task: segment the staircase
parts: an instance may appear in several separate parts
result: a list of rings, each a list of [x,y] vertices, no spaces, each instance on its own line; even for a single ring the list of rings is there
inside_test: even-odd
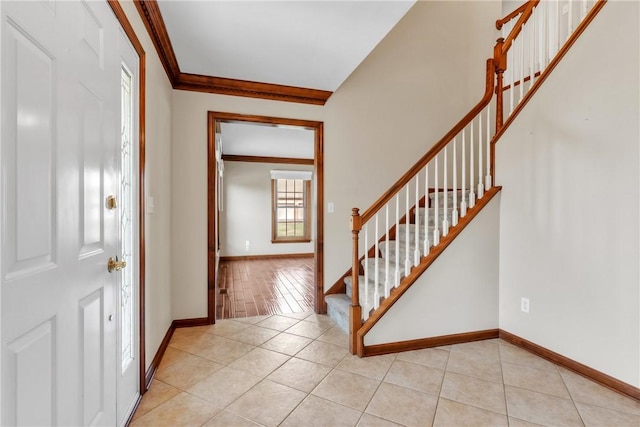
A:
[[[530,0],[495,23],[503,35],[494,46],[493,57],[486,62],[486,83],[484,96],[466,115],[386,192],[362,214],[354,207],[351,219],[352,243],[352,266],[325,294],[328,314],[350,337],[350,349],[353,354],[366,355],[364,336],[402,296],[425,270],[440,256],[446,256],[445,249],[502,188],[494,186],[494,145],[575,41],[605,4],[606,0],[548,1]]]
[[[436,228],[434,193],[431,193],[427,203],[428,207],[424,207],[424,202],[418,209],[416,214],[411,215],[410,223],[401,222],[391,241],[384,240],[378,243],[378,250],[373,259],[368,257],[360,262],[360,269],[364,274],[358,276],[359,290],[360,299],[363,311],[368,312],[374,309],[374,301],[385,295],[386,271],[386,260],[389,260],[389,277],[396,277],[396,273],[402,278],[406,277],[404,269],[407,260],[411,263],[415,255],[416,250],[422,252],[426,237],[428,246],[433,247],[433,237],[435,229],[439,227],[439,234],[443,233],[442,225]],[[348,276],[343,279],[345,286],[345,293],[331,294],[324,297],[327,304],[328,314],[342,329],[348,332],[349,308],[351,304],[353,277]],[[446,212],[446,220],[451,224],[454,210],[459,211],[463,198],[462,190],[458,190],[456,209],[454,209],[454,198],[452,193],[447,194],[448,200]],[[439,196],[438,211],[444,221],[445,217],[443,196]],[[463,193],[468,201],[469,192]],[[412,206],[411,213],[415,213],[415,206]],[[376,270],[378,274],[378,279],[376,284]],[[402,266],[396,270],[396,265]]]

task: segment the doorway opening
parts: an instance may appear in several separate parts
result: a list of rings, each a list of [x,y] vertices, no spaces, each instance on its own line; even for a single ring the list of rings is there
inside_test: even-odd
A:
[[[252,314],[276,314],[280,303],[284,313],[312,308],[317,313],[326,313],[323,291],[323,122],[218,112],[208,112],[208,322],[213,323],[218,319],[233,315],[246,316]],[[269,291],[261,292],[260,285],[264,290],[265,278],[278,279],[282,279],[280,290],[274,288],[274,295],[269,296]],[[252,283],[258,284],[253,292],[248,285],[238,294],[240,287],[229,286],[243,277],[247,279],[253,271]],[[304,291],[305,286],[310,287],[310,298],[295,298],[296,292]],[[235,189],[227,186],[235,178],[245,182]],[[285,295],[287,286],[293,295]],[[281,297],[279,303],[269,298]],[[245,305],[245,294],[251,303]]]

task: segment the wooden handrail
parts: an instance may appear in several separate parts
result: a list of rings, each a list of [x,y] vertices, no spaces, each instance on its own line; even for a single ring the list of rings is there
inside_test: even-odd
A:
[[[571,34],[571,35],[554,57],[549,64],[543,71],[539,73],[539,77],[533,85],[527,92],[514,109],[500,128],[497,129],[492,141],[492,148],[498,142],[506,130],[524,107],[559,63],[579,37],[586,29],[607,2],[609,0],[596,0],[596,2],[585,17]],[[522,82],[513,82],[512,87],[518,84],[522,84]]]
[[[526,2],[512,12],[505,16],[504,18],[496,20],[496,29],[501,30],[503,25],[507,22],[508,22],[521,13],[527,8],[528,2]]]
[[[495,80],[494,76],[495,72],[494,62],[491,58],[486,61],[486,85],[485,92],[481,100],[446,134],[394,184],[375,202],[364,213],[360,215],[360,223],[363,224],[367,222],[387,203],[423,168],[457,135],[490,103],[493,96],[495,85]]]
[[[502,53],[505,55],[510,48],[512,44],[514,39],[520,34],[523,24],[526,23],[533,12],[533,10],[538,4],[540,0],[530,0],[524,5],[525,7],[520,17],[514,26],[507,38],[506,38],[502,47]]]
[[[503,94],[504,90],[503,83],[503,74],[507,67],[507,53],[516,37],[520,34],[523,26],[529,19],[540,0],[528,0],[527,2],[501,20],[496,21],[496,26],[500,29],[503,24],[520,13],[520,17],[510,32],[506,39],[499,38],[494,49],[494,56],[495,72],[497,77],[496,96],[496,132],[499,132],[503,126]],[[491,163],[491,169],[493,169],[493,163]]]

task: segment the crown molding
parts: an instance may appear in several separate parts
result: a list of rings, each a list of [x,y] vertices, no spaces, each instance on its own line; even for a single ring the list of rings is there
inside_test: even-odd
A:
[[[172,85],[175,85],[181,72],[170,40],[158,5],[156,0],[134,0],[134,4],[138,11],[150,37],[153,42],[161,62]]]
[[[180,73],[178,80],[174,85],[175,89],[255,98],[319,105],[324,105],[333,92],[313,89],[249,81],[184,73]]]
[[[153,42],[166,73],[174,89],[237,96],[265,99],[316,105],[324,105],[333,92],[329,91],[250,81],[185,73],[181,72],[179,65],[160,10],[156,0],[134,0],[135,5]]]

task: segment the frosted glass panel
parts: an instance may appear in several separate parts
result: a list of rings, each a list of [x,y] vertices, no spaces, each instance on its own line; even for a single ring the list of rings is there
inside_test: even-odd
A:
[[[133,100],[132,91],[133,77],[124,66],[121,72],[121,127],[121,190],[120,220],[122,248],[121,248],[122,260],[126,262],[129,267],[121,270],[121,295],[120,299],[121,321],[121,353],[122,371],[124,372],[133,359],[134,355],[134,318],[133,307],[135,270],[133,261],[134,241],[133,219],[134,209],[133,169],[134,154],[132,145],[133,135]]]

